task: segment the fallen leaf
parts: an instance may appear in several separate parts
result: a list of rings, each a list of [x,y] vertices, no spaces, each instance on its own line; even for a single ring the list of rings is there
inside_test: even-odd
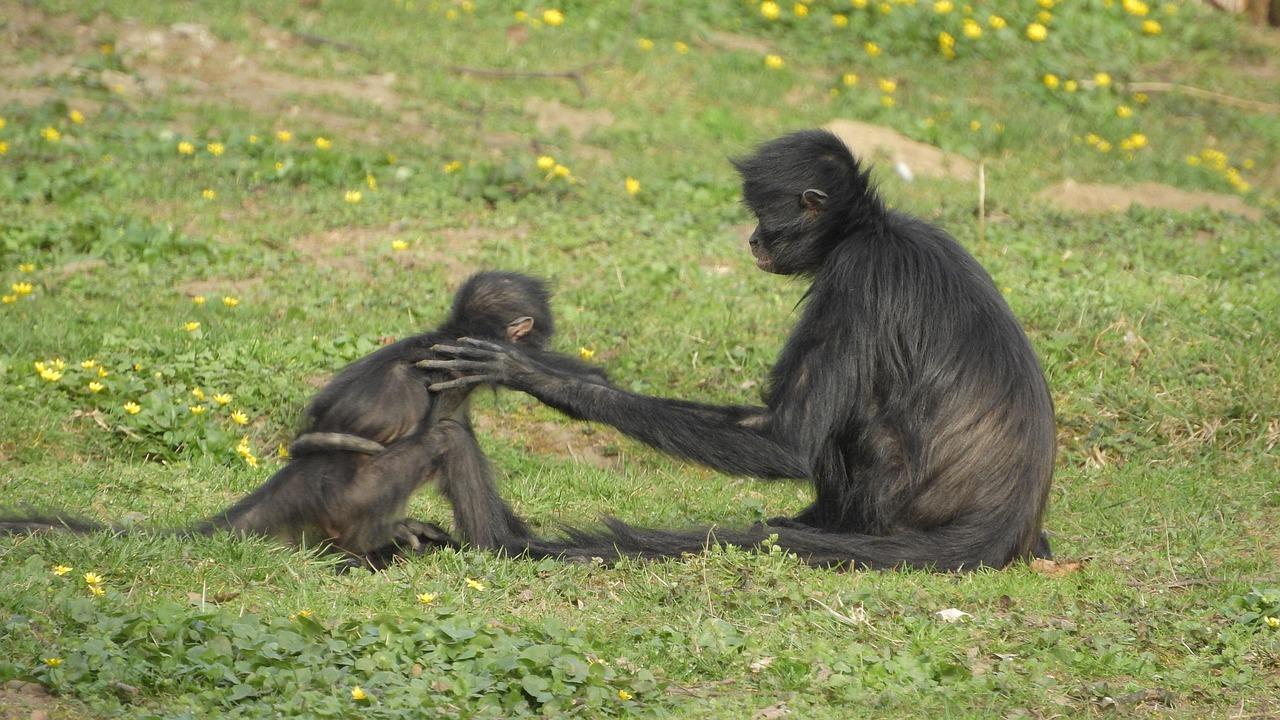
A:
[[[934,613],[945,622],[953,623],[957,622],[967,617],[972,617],[971,614],[956,608],[948,608]]]
[[[1074,573],[1082,569],[1085,565],[1085,561],[1065,561],[1061,562],[1052,560],[1042,559],[1034,559],[1029,565],[1033,572],[1052,577],[1059,577]]]
[[[760,658],[754,661],[749,665],[749,669],[754,673],[758,673],[766,669],[774,662],[775,658],[771,656]]]

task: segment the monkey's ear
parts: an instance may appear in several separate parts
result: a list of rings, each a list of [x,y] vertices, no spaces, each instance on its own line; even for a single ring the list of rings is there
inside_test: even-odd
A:
[[[509,342],[519,342],[529,334],[533,330],[535,322],[533,318],[528,316],[524,316],[511,321],[506,328],[506,335]]]
[[[808,210],[821,210],[828,197],[827,193],[821,190],[811,188],[803,191],[801,195],[801,203],[804,208]]]

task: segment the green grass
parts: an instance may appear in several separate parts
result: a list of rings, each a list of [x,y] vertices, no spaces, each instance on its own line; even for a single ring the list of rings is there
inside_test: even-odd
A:
[[[330,372],[393,337],[431,327],[468,271],[491,267],[530,271],[555,283],[560,350],[593,349],[618,383],[645,393],[751,403],[794,318],[804,284],[756,272],[742,242],[746,214],[728,158],[780,133],[842,117],[881,124],[986,165],[989,223],[979,236],[973,182],[877,174],[889,202],[943,225],[979,258],[1006,293],[1042,358],[1057,403],[1060,459],[1047,523],[1060,558],[1087,563],[1063,577],[1021,568],[956,576],[811,570],[782,555],[720,552],[679,562],[576,566],[443,551],[374,575],[335,576],[327,560],[258,541],[150,535],[0,539],[0,680],[36,681],[54,695],[0,689],[0,717],[25,703],[56,717],[655,715],[665,717],[861,717],[1270,717],[1280,712],[1280,633],[1264,620],[1280,611],[1280,504],[1280,245],[1280,121],[1277,116],[1155,91],[1141,103],[1122,84],[1166,80],[1278,104],[1276,41],[1193,4],[1151,4],[1162,33],[1144,37],[1140,18],[1102,0],[1062,1],[1041,44],[1022,35],[1040,8],[1011,1],[974,5],[982,39],[962,36],[964,9],[894,3],[890,14],[814,2],[808,18],[763,19],[755,2],[631,3],[565,2],[561,28],[512,21],[515,9],[539,18],[544,7],[434,2],[199,4],[124,2],[2,3],[11,90],[0,91],[0,288],[17,299],[0,307],[0,487],[6,504],[66,508],[142,526],[178,527],[219,509],[269,476],[307,398]],[[720,475],[665,458],[604,428],[575,425],[524,397],[504,391],[476,402],[483,442],[517,511],[547,532],[611,512],[639,524],[748,523],[805,506],[807,488]],[[1076,215],[1034,196],[1067,177],[1084,182],[1155,182],[1240,196],[1263,217],[1141,209],[1105,216]],[[614,116],[582,133],[537,128],[529,97]],[[458,77],[447,66],[561,71],[604,60],[585,71],[586,98],[568,80]],[[414,516],[444,520],[449,510],[429,492],[414,501]],[[148,52],[146,30],[196,22],[213,35],[171,30]],[[575,183],[547,176],[534,165],[545,154],[570,168]],[[1080,82],[1076,94],[1044,87],[1045,72]],[[726,50],[719,32],[753,39],[756,49]],[[959,38],[953,62],[938,53],[941,31]],[[934,614],[954,606],[972,616],[950,625]],[[896,80],[893,108],[883,105],[879,79]],[[1137,132],[1149,142],[1126,155],[1119,142]],[[1092,132],[1113,145],[1105,154],[1085,140]],[[766,51],[784,58],[782,70],[765,69]],[[96,598],[82,573],[104,577]]]

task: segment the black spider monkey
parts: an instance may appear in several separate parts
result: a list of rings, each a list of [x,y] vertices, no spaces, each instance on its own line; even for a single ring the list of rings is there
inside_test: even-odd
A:
[[[430,394],[427,385],[447,379],[447,374],[414,365],[432,354],[431,347],[469,335],[523,346],[541,363],[595,382],[605,382],[603,373],[572,358],[541,350],[554,332],[548,292],[541,281],[511,272],[482,272],[468,279],[456,294],[449,316],[439,328],[386,346],[344,368],[312,400],[305,413],[303,432],[292,442],[290,462],[248,497],[185,532],[208,534],[219,530],[273,537],[290,544],[319,543],[346,556],[349,565],[385,566],[395,555],[435,545],[455,546],[459,543],[437,526],[404,517],[407,503],[414,491],[433,479],[452,504],[456,531],[465,543],[482,548],[497,548],[530,535],[526,526],[499,497],[492,473],[469,425],[468,398],[472,386]],[[92,532],[106,527],[66,517],[0,516],[0,531],[25,532],[53,529]]]
[[[1016,560],[1050,554],[1041,527],[1056,453],[1053,407],[1042,369],[1022,328],[982,266],[946,232],[908,215],[885,208],[862,167],[842,141],[827,131],[809,130],[777,138],[735,164],[743,180],[744,201],[759,221],[748,243],[760,270],[812,278],[800,318],[772,369],[763,407],[717,406],[640,395],[579,380],[517,349],[475,339],[435,350],[454,359],[427,361],[424,365],[469,375],[432,386],[443,390],[491,381],[525,392],[575,418],[606,423],[655,448],[730,473],[769,478],[809,478],[815,487],[815,501],[794,518],[779,518],[739,531],[712,528],[678,532],[634,528],[609,518],[604,534],[572,530],[561,542],[512,538],[503,549],[538,556],[664,557],[702,550],[708,542],[754,547],[776,533],[778,545],[814,564],[884,568],[906,566],[947,571],[1004,566]]]

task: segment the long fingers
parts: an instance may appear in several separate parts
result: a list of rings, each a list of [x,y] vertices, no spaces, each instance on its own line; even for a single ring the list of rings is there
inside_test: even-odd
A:
[[[445,345],[438,344],[431,347],[431,351],[438,354],[451,357],[475,360],[486,360],[494,358],[497,352],[479,348]],[[430,360],[416,363],[421,367]]]
[[[489,361],[471,360],[434,360],[430,359],[417,362],[416,366],[422,368],[449,370],[476,373],[488,373],[494,370],[494,363]]]
[[[433,384],[427,387],[430,392],[439,392],[445,390],[456,388],[467,387],[474,385],[492,383],[496,384],[499,380],[498,376],[488,375],[475,375]]]

